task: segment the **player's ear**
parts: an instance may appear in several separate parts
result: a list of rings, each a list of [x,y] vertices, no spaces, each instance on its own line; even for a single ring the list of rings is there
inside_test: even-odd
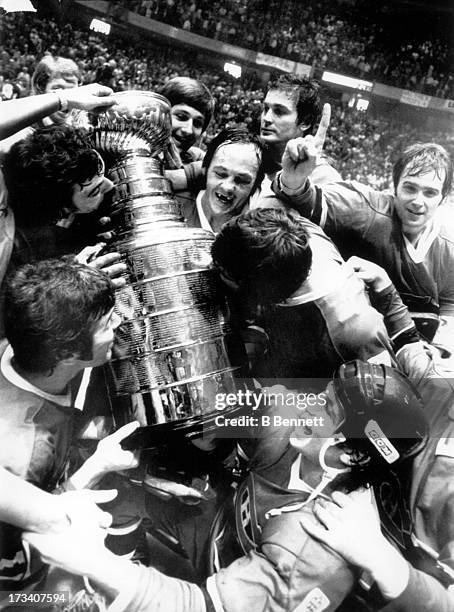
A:
[[[298,129],[299,131],[301,136],[305,136],[309,131],[311,126],[305,123],[301,123],[298,125]]]
[[[353,463],[351,456],[347,453],[342,453],[340,456],[340,461],[345,465],[349,467],[350,467],[354,464]]]
[[[59,363],[67,367],[71,367],[73,366],[80,361],[80,357],[78,353],[73,353],[69,355],[68,355],[61,359]]]

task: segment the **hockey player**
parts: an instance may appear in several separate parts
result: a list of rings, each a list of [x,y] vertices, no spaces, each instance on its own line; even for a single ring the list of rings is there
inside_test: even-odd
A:
[[[101,441],[93,455],[69,478],[68,470],[69,452],[73,439],[84,423],[84,418],[75,406],[78,389],[87,383],[89,372],[84,369],[102,365],[110,358],[114,340],[114,333],[121,320],[114,311],[114,293],[112,283],[105,274],[86,266],[63,260],[47,260],[24,266],[7,282],[5,303],[5,327],[7,339],[0,344],[0,430],[2,439],[0,465],[14,474],[47,491],[52,491],[58,487],[80,489],[93,486],[108,472],[137,466],[137,458],[132,452],[121,450],[120,443],[138,424],[130,424]],[[46,569],[35,555],[30,556],[21,543],[20,530],[1,522],[1,564],[0,581],[2,592],[37,587],[46,576]],[[24,508],[24,514],[29,515],[28,509]]]
[[[355,255],[375,262],[386,270],[418,325],[420,332],[430,341],[434,336],[441,316],[444,326],[438,339],[451,346],[454,315],[454,243],[452,229],[440,213],[440,206],[451,189],[453,177],[453,164],[449,153],[441,146],[433,143],[415,144],[408,147],[395,163],[393,171],[394,193],[378,192],[356,182],[333,183],[319,188],[313,184],[310,176],[321,153],[329,124],[329,105],[325,105],[322,118],[316,135],[297,138],[288,142],[282,161],[283,169],[274,186],[277,195],[314,222],[319,224],[333,241],[345,258]]]
[[[52,560],[73,571],[87,574],[110,597],[118,597],[115,606],[133,612],[147,610],[152,603],[156,610],[225,611],[341,609],[350,610],[398,610],[402,612],[452,611],[454,602],[450,586],[453,582],[453,525],[454,489],[450,475],[454,453],[449,442],[454,432],[450,414],[454,397],[451,383],[434,371],[430,353],[420,342],[406,310],[388,277],[358,259],[351,263],[375,293],[376,304],[383,309],[391,333],[395,338],[399,362],[416,384],[423,398],[403,375],[386,367],[355,362],[341,367],[322,411],[328,421],[319,438],[304,430],[271,432],[248,449],[250,476],[237,495],[236,525],[240,527],[240,541],[250,552],[210,577],[202,589],[183,581],[165,577],[154,570],[134,567],[105,552],[100,532],[80,543],[78,530],[68,530],[63,551],[59,537],[29,535],[28,540],[38,546],[48,560]],[[370,502],[370,489],[345,494],[362,484],[373,483],[382,528]],[[338,433],[327,439],[329,429]],[[423,404],[427,422],[420,411]],[[89,560],[86,547],[91,543]],[[317,540],[325,544],[317,548]]]

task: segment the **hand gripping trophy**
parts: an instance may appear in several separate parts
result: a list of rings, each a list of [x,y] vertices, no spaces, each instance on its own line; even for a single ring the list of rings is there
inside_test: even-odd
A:
[[[212,267],[210,251],[213,235],[205,230],[188,227],[172,194],[170,182],[165,178],[160,157],[170,138],[170,104],[165,98],[152,92],[128,91],[116,94],[117,104],[101,115],[94,116],[80,113],[74,123],[91,129],[95,148],[115,161],[109,175],[115,185],[110,214],[116,237],[107,249],[121,253],[127,267],[126,286],[117,291],[116,308],[122,319],[112,360],[106,367],[109,394],[114,416],[118,425],[137,419],[143,427],[133,434],[137,445],[147,447],[170,432],[189,433],[212,427],[217,414],[215,398],[218,393],[236,392],[235,372],[239,370],[238,364],[230,364],[227,348],[233,339],[223,316],[223,299],[219,293],[216,271]]]

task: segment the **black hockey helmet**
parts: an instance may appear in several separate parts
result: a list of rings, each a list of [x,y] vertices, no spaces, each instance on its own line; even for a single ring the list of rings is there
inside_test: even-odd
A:
[[[414,456],[424,448],[429,435],[427,421],[424,414],[421,397],[407,377],[396,369],[380,364],[371,364],[356,360],[344,364],[336,371],[333,381],[336,398],[343,412],[343,418],[337,430],[345,436],[348,447],[354,451],[365,452],[373,459],[392,464]]]

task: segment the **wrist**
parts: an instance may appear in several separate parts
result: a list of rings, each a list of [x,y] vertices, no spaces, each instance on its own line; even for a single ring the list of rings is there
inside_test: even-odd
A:
[[[51,503],[43,502],[42,507],[43,512],[47,507],[46,514],[46,518],[41,520],[35,521],[27,526],[27,530],[39,533],[61,533],[71,525],[71,520],[66,510],[65,504],[61,500],[60,495],[56,494],[51,496]]]
[[[70,527],[72,522],[70,516],[65,510],[63,505],[61,513],[57,516],[54,519],[50,524],[49,531],[53,533],[59,533],[63,532]]]
[[[104,549],[102,555],[92,557],[92,566],[88,561],[85,574],[91,583],[98,585],[104,593],[112,599],[120,598],[126,601],[132,598],[137,589],[141,574],[140,567],[127,559],[123,559],[106,549]]]
[[[94,487],[93,486],[98,482],[101,477],[105,475],[108,471],[104,465],[97,460],[96,452],[87,459],[75,474],[73,474],[69,480],[71,487],[77,490]]]
[[[54,93],[56,94],[59,101],[59,111],[61,111],[66,112],[69,108],[69,101],[67,96],[64,90],[59,90]]]
[[[289,178],[284,176],[284,170],[279,176],[279,180],[280,186],[284,194],[290,196],[299,194],[303,192],[306,188],[307,182],[307,178],[305,178],[301,184],[300,180],[297,182],[289,180]]]
[[[396,549],[388,542],[383,537],[383,542],[374,547],[374,560],[365,568],[370,574],[384,596],[389,599],[395,599],[404,591],[408,583],[410,573],[408,563]]]
[[[98,456],[96,450],[85,462],[84,464],[87,468],[87,476],[89,473],[92,479],[98,479],[102,477],[111,471],[102,459]]]
[[[391,280],[387,274],[385,273],[384,275],[375,279],[373,284],[373,288],[376,293],[380,293],[390,288],[392,284]]]

